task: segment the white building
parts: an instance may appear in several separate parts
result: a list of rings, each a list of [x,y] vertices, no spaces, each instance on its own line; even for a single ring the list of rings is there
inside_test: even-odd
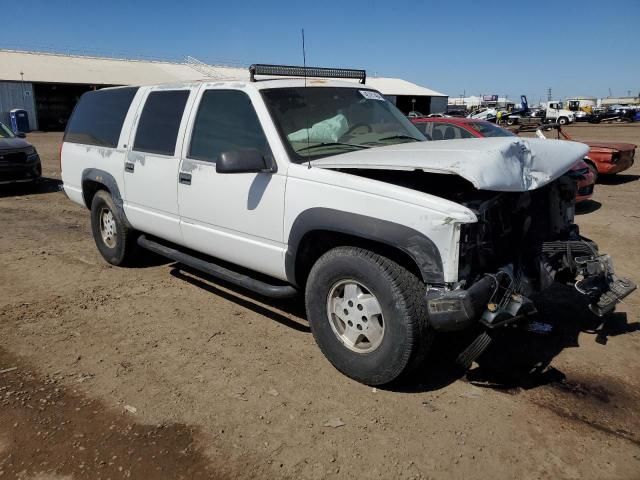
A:
[[[89,90],[109,86],[151,84],[218,79],[223,80],[237,79],[248,80],[248,69],[206,64],[188,56],[183,63],[163,61],[146,61],[5,50],[0,50],[0,121],[7,123],[10,109],[20,108],[28,112],[31,130],[63,130],[75,104],[82,93]],[[405,113],[414,109],[425,113],[446,111],[447,96],[443,94],[401,79],[393,78],[369,77],[366,82],[367,86],[377,89],[391,100]]]

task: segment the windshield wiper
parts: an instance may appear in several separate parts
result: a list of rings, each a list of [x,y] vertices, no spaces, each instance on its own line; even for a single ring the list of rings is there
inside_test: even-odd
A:
[[[325,142],[317,144],[308,146],[297,150],[297,153],[304,151],[313,149],[317,148],[335,146],[347,146],[362,149],[372,148],[371,147],[363,145],[347,143],[337,142]]]
[[[423,141],[421,140],[416,138],[408,135],[395,135],[391,136],[385,137],[378,139],[378,141],[382,141],[396,139],[405,139],[412,140],[418,142]]]

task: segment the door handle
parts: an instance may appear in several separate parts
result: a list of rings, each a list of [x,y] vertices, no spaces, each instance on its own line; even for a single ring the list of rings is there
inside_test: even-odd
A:
[[[191,185],[191,183],[192,175],[189,173],[180,172],[179,175],[179,183],[187,185]]]
[[[125,171],[133,173],[135,168],[135,164],[131,162],[125,162]]]

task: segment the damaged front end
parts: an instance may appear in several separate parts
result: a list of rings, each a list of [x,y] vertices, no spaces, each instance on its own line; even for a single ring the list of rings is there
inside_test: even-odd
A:
[[[637,288],[631,280],[616,277],[610,256],[599,253],[597,245],[589,239],[580,236],[578,227],[574,223],[575,182],[565,175],[540,189],[519,193],[477,192],[460,202],[476,214],[479,222],[460,225],[459,262],[458,282],[445,288],[430,287],[426,294],[430,324],[434,329],[442,331],[462,330],[478,323],[489,329],[505,326],[523,319],[536,312],[535,306],[529,297],[557,282],[573,285],[578,292],[587,296],[590,310],[600,317],[612,311],[617,303]]]

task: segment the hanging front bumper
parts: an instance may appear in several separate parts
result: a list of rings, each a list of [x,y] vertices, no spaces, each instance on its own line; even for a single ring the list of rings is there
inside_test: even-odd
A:
[[[531,282],[522,282],[522,274],[515,275],[513,265],[509,264],[494,273],[487,273],[479,280],[466,289],[428,289],[426,297],[429,324],[437,331],[460,331],[477,324],[490,328],[501,327],[521,320],[536,312],[534,304],[524,293],[531,294],[530,288]],[[544,242],[540,259],[540,273],[536,283],[539,287],[538,291],[543,290],[552,284],[559,276],[569,283],[573,284],[577,291],[589,298],[589,309],[598,316],[603,316],[612,311],[616,304],[636,289],[635,283],[625,278],[619,278],[615,275],[610,257],[598,254],[596,245],[585,239],[580,240]]]

